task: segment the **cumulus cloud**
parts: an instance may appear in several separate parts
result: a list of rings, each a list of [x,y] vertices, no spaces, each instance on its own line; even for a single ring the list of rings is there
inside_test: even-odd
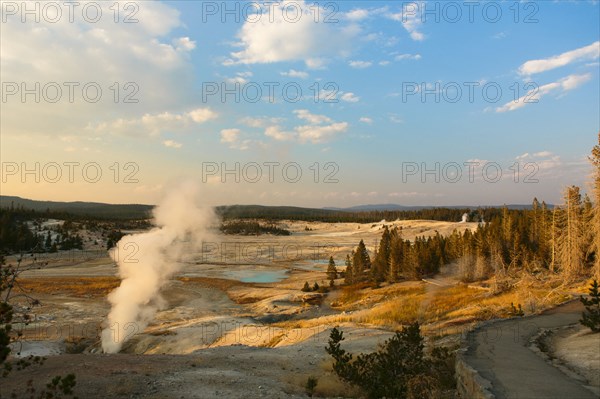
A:
[[[139,137],[156,137],[166,132],[183,132],[190,128],[218,117],[217,113],[208,108],[199,108],[183,113],[179,113],[165,112],[157,114],[145,114],[141,117],[128,119],[120,118],[110,122],[104,122],[94,125],[90,124],[87,128],[88,130],[98,134],[106,134]]]
[[[373,120],[371,118],[367,117],[361,117],[359,120],[360,122],[368,124],[372,124],[373,122]]]
[[[544,96],[553,92],[564,93],[574,89],[580,86],[591,79],[591,73],[576,75],[570,75],[555,82],[549,83],[531,90],[526,94],[518,99],[507,103],[501,106],[496,108],[496,112],[501,113],[510,111],[514,111],[532,103],[537,103]]]
[[[307,72],[303,71],[299,71],[292,69],[288,70],[290,71],[284,72],[279,73],[283,76],[295,78],[299,78],[304,79],[308,78],[309,74]]]
[[[174,44],[176,49],[182,51],[190,51],[194,49],[195,49],[196,45],[195,41],[193,41],[188,37],[182,37],[180,38],[172,40]]]
[[[164,146],[170,148],[178,149],[182,147],[182,144],[178,142],[171,140],[167,140],[163,141],[163,143]]]
[[[353,9],[345,14],[346,19],[353,21],[359,21],[365,19],[369,16],[369,10],[365,9]]]
[[[310,113],[308,110],[304,109],[300,109],[298,110],[294,110],[293,113],[300,119],[305,120],[312,124],[315,124],[328,123],[333,121],[328,117],[323,115],[318,115]]]
[[[12,82],[39,82],[43,85],[49,82],[55,82],[62,87],[62,94],[56,103],[9,101],[3,104],[2,135],[25,136],[35,134],[51,135],[66,134],[79,134],[89,122],[97,123],[103,115],[126,118],[145,113],[156,113],[166,109],[183,109],[187,106],[191,93],[192,70],[189,53],[195,49],[195,41],[187,36],[180,36],[178,30],[184,28],[178,10],[162,2],[141,2],[135,17],[138,23],[113,23],[113,2],[92,2],[101,7],[103,17],[96,23],[89,23],[81,18],[81,9],[89,2],[81,1],[75,7],[74,22],[69,22],[69,9],[60,2],[55,3],[62,8],[62,17],[54,24],[42,18],[39,23],[21,23],[20,15],[3,15],[7,20],[2,26],[0,38],[2,80]],[[97,85],[102,91],[97,103],[86,102],[82,95],[82,87],[89,82]],[[68,90],[63,82],[76,82],[74,101],[69,101]],[[33,112],[37,117],[31,118]]]
[[[370,61],[353,60],[349,62],[349,64],[352,68],[359,69],[364,69],[369,67],[372,66],[372,62]]]
[[[224,143],[235,143],[239,139],[240,131],[239,129],[224,129],[220,131],[221,137],[221,142]]]
[[[589,45],[573,50],[565,52],[559,55],[544,59],[531,60],[524,63],[519,67],[519,74],[528,76],[557,68],[582,60],[592,60],[600,58],[600,41],[597,41]]]
[[[277,141],[293,141],[301,143],[310,143],[315,144],[327,142],[331,140],[340,133],[347,131],[349,124],[346,122],[336,122],[327,116],[314,114],[307,110],[303,109],[299,109],[293,111],[298,119],[308,122],[309,123],[295,127],[291,130],[286,130],[278,125],[270,126],[265,129],[265,136],[269,137]]]
[[[340,98],[341,100],[346,102],[355,103],[360,101],[360,97],[356,96],[355,94],[351,92],[346,92],[348,93],[343,93]]]
[[[395,56],[394,60],[396,61],[409,60],[419,60],[423,57],[419,54],[402,54]]]
[[[412,40],[417,41],[422,41],[425,39],[425,35],[421,31],[422,24],[421,11],[425,8],[424,2],[419,3],[411,2],[402,4],[402,11],[398,13],[391,13],[387,14],[387,17],[393,20],[401,23],[404,28],[408,33]],[[416,7],[414,6],[420,3],[420,6]]]
[[[244,150],[248,149],[251,141],[249,140],[241,140],[240,135],[241,137],[241,130],[236,128],[229,129],[222,129],[220,133],[221,137],[221,143],[227,144],[232,149]]]
[[[357,24],[337,24],[325,23],[323,16],[328,14],[327,10],[321,8],[317,10],[303,0],[286,0],[273,7],[262,10],[260,18],[255,18],[250,15],[237,34],[238,41],[236,45],[242,50],[232,52],[229,59],[225,61],[225,65],[244,64],[257,64],[287,61],[305,61],[307,68],[316,69],[323,67],[327,58],[334,56],[344,56],[348,54],[361,30]],[[302,10],[301,14],[297,14],[298,9]],[[319,15],[314,14],[319,11]]]
[[[239,120],[239,123],[249,127],[258,128],[263,128],[269,126],[267,125],[272,125],[280,123],[284,119],[275,117],[244,117]]]

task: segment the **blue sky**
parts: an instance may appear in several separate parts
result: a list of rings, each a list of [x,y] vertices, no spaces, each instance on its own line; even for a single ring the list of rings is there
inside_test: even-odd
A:
[[[599,77],[599,3],[594,1],[534,2],[400,2],[354,1],[332,2],[289,1],[269,6],[261,2],[227,2],[228,14],[222,2],[102,2],[102,17],[93,23],[75,8],[73,22],[40,8],[40,23],[5,1],[2,5],[1,45],[2,115],[2,193],[40,199],[154,203],[175,179],[190,178],[202,184],[207,202],[216,204],[251,203],[309,206],[347,206],[369,203],[445,205],[483,205],[530,202],[534,196],[552,203],[560,202],[561,191],[568,183],[585,186],[590,169],[585,160],[600,130]],[[65,82],[79,82],[73,102],[65,94],[52,104],[42,95],[39,103],[15,90],[53,82],[65,89]],[[84,98],[79,88],[90,81],[102,88],[102,98],[93,104]],[[239,162],[238,183],[234,174],[222,176],[209,167],[234,169]],[[90,164],[103,175],[97,181],[81,171]],[[60,165],[61,179],[48,178],[54,163]],[[79,163],[70,182],[65,163]],[[241,96],[238,102],[233,94],[221,97],[223,87]],[[256,163],[261,167],[262,178],[253,180]],[[269,180],[267,163],[272,163],[275,174]],[[137,103],[123,102],[128,93]],[[297,169],[303,177],[292,183]],[[129,15],[135,23],[124,23],[123,18]],[[268,85],[275,88],[269,99]],[[433,170],[422,177],[422,169]]]

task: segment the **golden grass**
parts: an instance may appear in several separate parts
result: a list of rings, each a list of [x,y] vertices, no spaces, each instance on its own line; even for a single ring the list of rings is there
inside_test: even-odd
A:
[[[116,277],[104,276],[102,277],[51,277],[29,278],[22,278],[18,279],[18,284],[15,288],[15,293],[22,292],[29,294],[59,294],[76,297],[90,297],[94,298],[103,297],[120,285],[120,280]]]
[[[383,327],[396,330],[416,320],[421,323],[424,332],[437,333],[443,330],[443,335],[460,333],[471,324],[478,321],[511,316],[511,302],[516,306],[521,305],[525,314],[535,313],[554,306],[572,298],[571,294],[575,288],[562,286],[559,279],[538,280],[526,277],[515,283],[511,289],[495,295],[491,291],[462,284],[446,287],[434,287],[423,284],[395,284],[378,289],[356,286],[344,287],[338,299],[332,304],[335,308],[347,312],[318,318],[277,323],[281,328],[311,328],[324,325],[333,326],[345,323],[352,323],[368,327]]]
[[[305,389],[306,383],[309,377],[314,377],[318,378],[317,385],[314,390],[313,397],[323,397],[330,398],[335,397],[340,398],[347,398],[360,397],[361,393],[358,389],[344,383],[331,371],[331,366],[327,372],[322,372],[318,375],[304,374],[290,374],[284,377],[284,381],[294,387],[287,393],[294,394],[301,394],[305,393]]]

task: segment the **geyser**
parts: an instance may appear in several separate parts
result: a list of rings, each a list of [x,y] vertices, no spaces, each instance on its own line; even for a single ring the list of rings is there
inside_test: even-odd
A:
[[[215,224],[216,218],[213,208],[199,206],[200,194],[196,184],[186,182],[170,190],[153,212],[155,227],[148,232],[124,236],[117,244],[110,254],[119,267],[119,275],[122,280],[120,286],[108,295],[108,299],[112,306],[108,319],[108,325],[102,332],[102,348],[105,353],[115,353],[121,350],[123,344],[135,334],[143,331],[159,309],[164,309],[165,303],[160,293],[161,289],[173,274],[179,270],[180,266],[179,260],[184,251],[193,251],[201,248],[202,242],[209,238],[209,227]]]

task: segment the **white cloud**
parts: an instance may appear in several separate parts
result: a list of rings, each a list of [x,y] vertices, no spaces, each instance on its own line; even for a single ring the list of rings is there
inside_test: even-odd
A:
[[[291,69],[287,72],[281,72],[281,75],[284,76],[295,78],[299,78],[304,79],[308,78],[309,74],[307,72],[303,71],[299,71],[292,69]]]
[[[305,62],[306,66],[310,69],[323,69],[327,63],[326,59],[320,58],[309,58],[305,60]]]
[[[174,39],[173,42],[177,50],[184,51],[190,51],[194,49],[195,49],[196,45],[195,41],[193,41],[188,37],[180,37],[182,38]]]
[[[289,141],[293,140],[295,136],[294,133],[282,131],[280,127],[278,126],[268,126],[265,131],[265,135],[274,139],[278,141]]]
[[[368,124],[372,124],[373,122],[373,120],[371,118],[367,117],[361,117],[359,120],[360,122]]]
[[[389,120],[394,123],[400,124],[404,123],[404,120],[402,118],[395,114],[391,114],[390,116],[389,114]]]
[[[390,61],[384,60],[382,61],[380,61],[379,64],[381,66],[386,66],[390,64]]]
[[[349,62],[349,65],[353,68],[360,69],[364,69],[370,67],[372,64],[373,63],[369,61],[353,60]]]
[[[347,131],[349,124],[346,122],[335,122],[329,117],[322,115],[312,114],[310,111],[303,109],[293,111],[297,118],[309,122],[307,124],[294,127],[290,132],[283,129],[278,125],[270,126],[265,129],[265,136],[272,138],[278,141],[295,141],[301,143],[310,143],[315,144],[327,142],[331,140],[337,135]]]
[[[353,21],[357,21],[365,19],[369,16],[369,11],[365,9],[353,9],[345,14],[345,17],[349,20]]]
[[[217,118],[218,114],[207,108],[200,108],[184,113],[177,113],[165,112],[158,114],[146,114],[138,118],[120,118],[110,122],[103,122],[95,125],[91,124],[86,129],[97,134],[105,134],[129,136],[140,137],[145,137],[149,136],[156,137],[166,132],[181,132],[195,125],[204,123],[212,119]]]
[[[157,2],[142,2],[135,17],[138,23],[113,23],[112,2],[94,2],[102,8],[103,17],[96,23],[87,23],[80,16],[85,2],[81,1],[74,11],[75,22],[69,22],[69,9],[60,2],[55,3],[61,8],[62,17],[57,23],[51,23],[42,18],[39,23],[22,23],[19,15],[3,15],[8,21],[2,24],[0,39],[2,80],[14,82],[56,82],[78,82],[74,101],[70,103],[67,86],[62,86],[63,94],[55,105],[44,102],[35,104],[10,101],[2,105],[2,134],[20,136],[39,135],[80,134],[87,124],[99,124],[104,115],[126,119],[145,113],[159,113],[165,109],[185,109],[192,94],[192,69],[189,52],[195,48],[195,42],[189,36],[180,36],[178,31],[184,28],[179,12],[168,4]],[[89,82],[97,83],[103,92],[100,100],[92,105],[82,97],[82,86]],[[139,103],[123,103],[127,95]],[[114,85],[116,81],[119,87],[117,95]],[[34,112],[37,118],[29,117]]]
[[[314,124],[328,123],[333,121],[328,117],[323,115],[318,115],[310,113],[308,110],[304,109],[300,109],[298,110],[294,110],[293,112],[296,116],[297,118],[308,121],[309,123]]]
[[[343,93],[340,98],[343,101],[348,102],[355,103],[360,101],[360,97],[356,96],[354,93],[350,92],[346,93]]]
[[[178,142],[171,140],[167,140],[163,141],[163,143],[164,146],[170,148],[178,149],[182,147],[182,144]]]
[[[552,176],[552,171],[561,171],[566,166],[559,155],[557,155],[549,151],[542,151],[531,154],[532,153],[525,153],[514,158],[519,161],[520,167],[518,171],[522,178],[529,176],[530,178],[534,178],[542,176]],[[518,173],[513,171],[511,174],[507,174],[510,178],[514,178],[514,173]]]
[[[204,123],[210,120],[218,117],[218,114],[209,108],[197,108],[185,114],[190,117],[192,121],[199,124]]]
[[[416,41],[422,41],[425,39],[425,35],[420,30],[422,25],[421,12],[425,6],[424,2],[419,3],[412,2],[408,3],[402,3],[402,11],[398,13],[387,14],[387,17],[391,19],[402,23],[404,28],[412,39]]]
[[[353,24],[347,25],[326,23],[322,16],[329,15],[325,9],[316,10],[314,6],[306,4],[304,0],[285,0],[271,10],[267,8],[262,11],[260,18],[254,18],[251,14],[247,19],[237,34],[239,41],[236,45],[242,50],[230,53],[231,58],[225,62],[226,65],[239,64],[257,64],[290,61],[304,61],[309,68],[314,69],[324,67],[325,58],[347,55],[361,30],[358,26]],[[295,21],[294,11],[287,12],[292,4],[294,9],[300,8],[302,12],[301,17]],[[318,17],[314,12],[319,12]]]
[[[237,84],[242,85],[244,85],[248,83],[248,80],[241,76],[236,76],[232,78],[226,78],[225,81],[233,85]]]
[[[300,142],[310,142],[314,144],[319,143],[325,142],[331,140],[334,136],[338,134],[346,131],[348,127],[348,123],[344,122],[338,123],[332,123],[332,124],[323,126],[307,125],[296,127]]]
[[[249,127],[258,128],[265,128],[270,124],[274,125],[282,122],[283,118],[269,117],[245,117],[241,119],[240,118],[239,123],[243,124]]]
[[[591,73],[579,75],[570,75],[555,82],[549,83],[531,90],[526,94],[518,99],[507,103],[495,109],[496,112],[500,113],[519,109],[529,104],[538,102],[544,96],[552,92],[557,92],[564,93],[578,87],[591,79]]]
[[[229,148],[241,150],[247,150],[250,146],[251,140],[240,140],[241,131],[240,129],[232,128],[230,129],[222,129],[220,133],[221,137],[221,143],[228,144]]]
[[[238,141],[240,133],[240,129],[224,129],[220,131],[221,137],[221,142],[230,144],[235,143]]]
[[[544,59],[531,60],[522,64],[519,69],[519,74],[527,76],[543,72],[567,65],[582,60],[592,60],[600,58],[600,41],[596,41],[590,45],[566,52],[559,55]]]
[[[419,60],[423,57],[419,54],[402,54],[395,56],[394,60],[396,61],[409,60]]]

